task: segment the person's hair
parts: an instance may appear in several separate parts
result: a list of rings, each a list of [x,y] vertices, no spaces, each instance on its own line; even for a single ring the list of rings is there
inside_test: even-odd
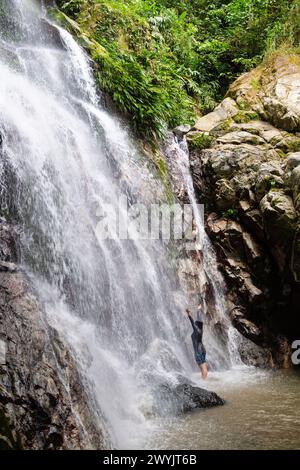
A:
[[[200,328],[202,327],[202,322],[197,320],[196,322],[195,320],[195,325]]]

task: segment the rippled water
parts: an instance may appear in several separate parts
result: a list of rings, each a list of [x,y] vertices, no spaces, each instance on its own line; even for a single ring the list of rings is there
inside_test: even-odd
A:
[[[293,371],[266,372],[247,368],[243,368],[221,373],[212,373],[206,384],[206,388],[214,390],[226,400],[226,404],[222,407],[196,411],[173,420],[165,427],[156,433],[148,447],[171,449],[231,449],[235,450],[268,449],[300,449],[300,374]]]

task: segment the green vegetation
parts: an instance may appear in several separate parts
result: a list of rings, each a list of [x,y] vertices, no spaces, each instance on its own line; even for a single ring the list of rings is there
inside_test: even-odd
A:
[[[211,147],[213,140],[214,140],[212,136],[208,134],[204,133],[199,133],[190,138],[189,141],[189,145],[190,149],[199,150],[203,150],[203,149]]]
[[[258,113],[249,111],[239,111],[233,118],[234,122],[241,124],[242,123],[247,123],[251,121],[251,120],[255,120],[259,119],[259,117]]]
[[[278,187],[279,185],[278,186],[278,181],[275,179],[271,177],[268,181],[269,190],[270,189],[274,189]]]
[[[300,0],[128,0],[124,1],[110,0],[58,0],[58,7],[79,25],[77,33],[93,46],[94,56],[99,66],[98,81],[102,90],[110,95],[120,110],[128,114],[136,131],[149,138],[160,137],[167,127],[193,122],[197,113],[210,111],[221,98],[229,85],[238,75],[258,64],[264,56],[280,47],[291,48],[298,47],[300,38]],[[259,82],[252,85],[257,88]]]
[[[300,150],[300,139],[295,138],[289,143],[288,144],[288,151],[291,152],[299,152]]]
[[[238,216],[238,210],[235,208],[229,208],[229,209],[223,212],[222,215],[224,218],[233,220],[237,220]]]

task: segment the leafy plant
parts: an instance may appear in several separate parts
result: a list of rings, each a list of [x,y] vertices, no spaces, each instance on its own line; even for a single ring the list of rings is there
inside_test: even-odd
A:
[[[93,54],[99,66],[98,80],[100,87],[111,96],[117,106],[131,117],[133,128],[139,133],[152,139],[163,135],[166,129],[184,123],[193,123],[198,112],[209,112],[222,97],[230,84],[238,75],[258,64],[264,56],[279,47],[299,47],[300,31],[300,0],[125,0],[55,0],[62,11],[76,21],[83,36],[99,45],[101,54]],[[259,83],[253,83],[254,90],[259,87]]]

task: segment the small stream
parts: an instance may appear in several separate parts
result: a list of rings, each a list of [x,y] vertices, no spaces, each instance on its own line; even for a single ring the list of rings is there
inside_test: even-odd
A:
[[[168,449],[205,450],[213,449],[226,450],[300,449],[300,374],[294,371],[286,370],[273,372],[269,371],[259,371],[255,368],[241,367],[225,372],[212,372],[204,386],[215,391],[226,400],[226,404],[222,407],[196,411],[174,419],[169,422],[167,426],[161,427],[150,442],[149,447]],[[204,387],[202,383],[195,376],[194,380]]]

